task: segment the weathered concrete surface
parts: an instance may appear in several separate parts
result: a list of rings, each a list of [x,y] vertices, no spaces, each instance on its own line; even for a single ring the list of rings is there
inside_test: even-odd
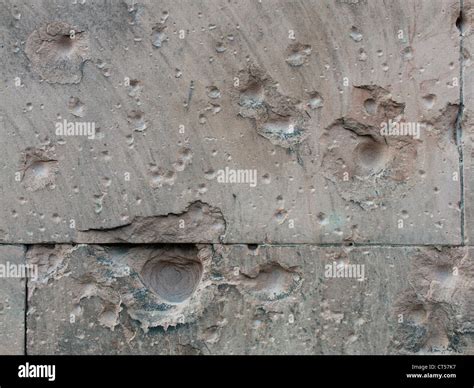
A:
[[[386,0],[277,0],[119,1],[0,0],[0,133],[1,141],[0,175],[0,262],[28,263],[39,271],[37,279],[0,278],[0,353],[73,354],[474,354],[474,268],[471,244],[474,238],[474,75],[472,66],[474,5],[472,0]],[[332,271],[343,271],[345,278],[331,277]],[[25,289],[29,296],[25,318]]]
[[[453,353],[474,354],[474,288],[473,284],[474,264],[472,248],[372,248],[297,246],[261,246],[257,248],[245,245],[109,246],[82,245],[78,246],[36,247],[28,252],[28,262],[51,263],[51,256],[55,265],[43,265],[38,281],[31,283],[28,316],[28,354],[344,354],[428,354]],[[180,268],[181,281],[168,288],[166,279],[172,280],[173,269]],[[187,260],[200,270],[194,274],[194,268],[183,264]],[[342,273],[347,277],[332,277]],[[161,282],[162,288],[154,287]]]
[[[197,200],[222,213],[227,228],[217,233],[192,229],[193,221],[175,236],[152,235],[153,242],[182,242],[183,231],[189,236],[188,242],[262,243],[328,243],[346,241],[407,244],[457,244],[461,242],[460,185],[452,176],[460,170],[455,138],[455,123],[459,101],[459,33],[455,23],[461,9],[458,0],[415,1],[249,1],[230,2],[221,0],[187,2],[185,7],[174,1],[106,2],[2,1],[0,26],[2,82],[0,86],[0,131],[3,142],[0,175],[3,204],[0,215],[1,242],[9,243],[143,241],[139,235],[108,236],[103,230],[127,227],[135,220],[183,213]],[[403,123],[422,123],[420,137],[379,135],[382,122],[396,119]],[[256,171],[257,183],[218,183],[219,171],[227,169]],[[57,135],[56,124],[87,123],[96,126],[96,137]]]
[[[471,0],[464,4],[463,18],[459,20],[458,24],[463,36],[463,48],[461,57],[463,65],[463,75],[464,81],[463,86],[464,110],[459,122],[460,126],[459,130],[460,134],[458,143],[462,145],[463,155],[464,178],[465,216],[464,224],[465,228],[465,242],[472,245],[474,241],[474,196],[473,192],[474,182],[474,85],[474,73],[473,60],[472,56],[474,52],[474,4]]]
[[[20,246],[1,245],[0,248],[0,355],[19,355],[24,353],[25,337],[25,278],[16,277],[17,273],[15,271],[25,264],[25,249]]]

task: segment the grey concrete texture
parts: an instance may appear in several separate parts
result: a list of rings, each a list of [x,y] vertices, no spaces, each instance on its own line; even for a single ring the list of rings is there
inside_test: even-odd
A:
[[[462,144],[462,153],[464,173],[463,175],[464,181],[465,213],[464,225],[466,243],[471,244],[474,240],[474,197],[472,191],[474,183],[474,89],[473,85],[474,81],[474,75],[472,57],[472,53],[474,53],[474,29],[473,25],[474,19],[474,3],[471,0],[464,5],[465,11],[459,27],[463,30],[463,43],[461,59],[463,63],[463,76],[464,80],[463,84],[464,108],[460,124],[461,134],[459,143]]]
[[[0,354],[474,354],[474,270],[472,244],[474,237],[474,97],[472,55],[474,51],[474,1],[459,0],[188,0],[0,0],[0,131],[2,138],[0,165],[0,268],[33,270],[24,277],[4,272],[0,279]]]
[[[259,243],[339,243],[348,239],[358,242],[405,244],[457,244],[461,243],[460,183],[452,178],[460,169],[455,127],[460,98],[460,36],[455,22],[461,9],[458,1],[325,1],[192,1],[136,2],[87,2],[77,1],[3,1],[0,32],[3,43],[1,50],[2,83],[0,105],[4,159],[0,173],[4,187],[0,237],[4,243],[98,243],[111,241],[107,234],[94,235],[92,231],[135,227],[138,218],[185,214],[187,208],[198,200],[221,213],[227,228],[210,236],[185,224],[190,242]],[[380,135],[382,122],[421,123],[420,137]],[[256,185],[245,177],[235,184],[225,170],[255,170]],[[95,137],[66,135],[55,126],[63,125],[74,133],[94,124]],[[154,242],[168,242],[172,237],[154,236]],[[140,236],[130,235],[124,241],[143,242]]]
[[[25,252],[25,247],[2,245],[0,248],[0,354],[5,355],[16,355],[25,353],[25,334],[26,324],[25,320],[26,290],[25,274],[17,271],[26,271]]]
[[[27,258],[41,264],[38,280],[30,283],[28,323],[28,353],[33,354],[389,354],[474,353],[474,290],[472,283],[474,268],[473,250],[469,248],[321,247],[309,245],[291,246],[204,245],[154,246],[59,245],[35,248],[27,252]],[[179,271],[181,281],[171,284],[169,274]],[[53,256],[59,259],[48,265]]]

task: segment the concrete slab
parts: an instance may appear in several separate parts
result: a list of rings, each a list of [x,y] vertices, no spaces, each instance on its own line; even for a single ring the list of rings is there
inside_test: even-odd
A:
[[[43,268],[37,282],[31,284],[28,319],[28,353],[33,354],[407,354],[474,353],[473,331],[474,313],[472,281],[474,270],[471,248],[407,248],[373,247],[369,248],[300,246],[186,245],[146,246],[96,246],[92,245],[39,247],[28,252],[28,261]]]
[[[459,102],[459,33],[455,23],[459,10],[459,1],[393,1],[388,4],[363,1],[308,2],[270,1],[195,1],[183,7],[171,0],[160,2],[79,2],[39,1],[33,5],[25,1],[2,1],[1,49],[0,122],[4,157],[0,170],[3,203],[0,220],[1,240],[5,243],[111,242],[182,242],[182,231],[189,236],[188,242],[262,243],[333,243],[345,241],[402,244],[457,244],[461,242],[460,186],[453,176],[460,169],[454,129]],[[227,227],[214,233],[194,229],[195,219],[175,233],[147,236],[123,233],[117,237],[117,229],[137,230],[139,221],[184,213],[198,201],[221,213]],[[384,125],[402,132],[381,133]]]
[[[26,291],[25,278],[21,276],[29,273],[25,265],[25,248],[21,246],[4,245],[0,245],[0,355],[19,355],[24,354],[25,348],[25,309]]]

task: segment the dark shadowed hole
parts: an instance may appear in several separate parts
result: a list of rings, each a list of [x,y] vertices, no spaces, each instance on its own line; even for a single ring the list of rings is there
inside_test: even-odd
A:
[[[456,20],[456,26],[458,30],[459,30],[461,34],[465,31],[466,25],[464,17],[462,11],[461,11],[457,19]]]
[[[59,39],[57,40],[57,44],[60,49],[63,50],[70,50],[73,46],[74,43],[72,38],[68,35],[64,35]]]

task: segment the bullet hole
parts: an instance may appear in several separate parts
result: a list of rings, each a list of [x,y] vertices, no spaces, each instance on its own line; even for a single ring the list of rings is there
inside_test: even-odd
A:
[[[436,95],[432,94],[429,94],[422,97],[424,107],[428,110],[431,110],[433,107],[435,103],[436,99]]]
[[[287,220],[288,216],[288,212],[284,209],[280,208],[275,212],[274,217],[275,221],[280,225],[284,223]]]
[[[168,39],[167,35],[163,32],[166,28],[166,26],[161,25],[157,25],[152,28],[152,32],[151,36],[152,46],[155,48],[161,48],[164,42],[166,42]]]
[[[244,89],[241,94],[242,100],[242,105],[254,105],[255,103],[259,104],[263,102],[264,94],[264,90],[263,85],[259,82],[253,82]]]
[[[409,61],[413,59],[413,50],[410,46],[405,48],[402,51],[402,59],[405,61]]]
[[[215,47],[216,52],[219,53],[224,53],[227,49],[224,44],[223,42],[218,42]]]
[[[292,121],[290,117],[281,118],[271,119],[263,123],[260,128],[263,133],[269,136],[276,136],[280,137],[291,136],[296,133],[294,132],[299,130]]]
[[[32,69],[48,82],[52,83],[69,84],[79,83],[82,78],[82,69],[84,62],[90,59],[88,34],[81,30],[64,22],[53,22],[39,28],[31,33],[26,41],[25,52],[31,63]]]
[[[469,281],[471,263],[466,262],[466,249],[438,247],[418,249],[416,254],[411,257],[406,289],[399,294],[394,306],[394,312],[399,316],[397,329],[393,336],[393,340],[397,348],[406,350],[410,352],[434,352],[450,350],[455,350],[460,345],[454,336],[447,334],[457,332],[460,327],[459,317],[469,309],[467,301],[472,299],[472,291],[464,287],[465,281]]]
[[[172,186],[174,183],[176,179],[176,173],[173,171],[167,171],[161,168],[159,168],[153,171],[152,171],[149,183],[152,188],[159,188],[165,185],[167,185]]]
[[[203,271],[202,265],[198,260],[194,261],[187,258],[166,256],[167,255],[150,260],[146,263],[141,272],[141,276],[146,286],[155,292],[160,298],[169,303],[181,303],[190,298],[195,291],[201,279]]]
[[[363,38],[363,36],[356,27],[353,26],[351,29],[350,35],[351,39],[355,41],[356,42],[360,42]]]
[[[318,223],[322,226],[328,224],[328,219],[326,214],[322,212],[319,212],[317,216]]]
[[[462,34],[466,31],[467,25],[467,24],[462,11],[460,11],[459,15],[456,20],[455,24],[460,33]]]
[[[221,97],[221,94],[219,89],[215,86],[211,86],[207,88],[207,94],[209,98],[213,99],[217,99]]]
[[[370,98],[364,101],[364,108],[367,113],[367,114],[372,115],[376,114],[377,109],[377,105],[374,99]]]
[[[289,65],[293,67],[297,67],[301,66],[306,63],[312,51],[312,49],[310,45],[298,43],[294,43],[289,45],[287,49],[287,56],[286,61]]]
[[[98,317],[98,320],[101,325],[110,329],[114,331],[115,326],[119,325],[119,314],[122,309],[120,304],[116,305],[111,303],[106,303]]]
[[[68,35],[62,35],[56,42],[56,46],[57,44],[58,51],[62,51],[66,55],[72,50],[74,46],[74,42],[72,38]]]
[[[374,172],[381,171],[379,170],[383,169],[388,159],[387,155],[388,151],[388,147],[384,144],[378,143],[372,140],[368,140],[361,143],[356,147],[355,152],[357,161],[359,165]]]
[[[58,171],[58,161],[51,158],[49,155],[48,151],[34,148],[30,148],[24,151],[22,159],[22,165],[21,169],[23,173],[22,178],[22,183],[28,191],[37,191],[54,185]]]
[[[131,79],[129,82],[128,90],[128,94],[131,98],[132,97],[138,98],[142,89],[142,82],[138,80],[134,79]]]
[[[358,60],[363,62],[367,60],[368,56],[364,49],[362,48],[360,48],[358,52]]]
[[[240,103],[239,101],[240,106],[246,108],[251,109],[255,109],[263,106],[264,99],[264,88],[260,82],[254,82],[249,85],[241,92],[240,97]],[[241,110],[241,115],[244,117],[250,117],[255,118],[255,114],[247,114]]]
[[[443,282],[445,282],[449,280],[453,275],[453,270],[452,266],[448,265],[440,265],[438,266],[437,266],[434,272],[435,273],[435,277],[438,281]]]
[[[193,154],[191,149],[189,148],[182,148],[179,152],[179,154],[183,159],[184,160],[188,161],[191,160]]]
[[[323,107],[323,103],[324,101],[321,95],[317,92],[314,92],[310,93],[310,98],[308,102],[308,105],[310,109],[317,109]]]
[[[427,312],[423,304],[415,304],[407,311],[406,316],[407,321],[418,325],[422,324],[426,321],[427,317]]]
[[[351,97],[350,109],[345,116],[337,120],[323,132],[319,140],[323,150],[322,171],[325,177],[335,183],[335,187],[343,199],[359,206],[365,210],[374,209],[382,205],[383,200],[391,196],[399,195],[413,187],[416,183],[416,179],[408,179],[416,174],[417,141],[413,137],[405,136],[387,136],[382,130],[382,123],[388,128],[388,123],[402,120],[405,105],[394,101],[388,91],[375,85],[354,86]]]
[[[69,112],[73,115],[77,117],[83,117],[85,113],[85,104],[81,102],[79,98],[75,97],[70,97],[70,98],[67,105],[68,105]]]
[[[266,173],[262,175],[262,182],[265,184],[270,184],[271,182],[271,175],[268,173]]]
[[[211,180],[215,179],[217,173],[216,172],[214,169],[211,168],[206,171],[205,171],[204,175],[207,180]]]
[[[242,283],[245,289],[251,294],[257,298],[264,301],[273,301],[282,299],[287,297],[299,287],[302,281],[302,276],[293,269],[287,269],[283,267],[278,263],[269,263],[258,267],[247,273],[242,272]]]
[[[148,123],[145,119],[144,114],[142,111],[134,110],[128,114],[127,119],[133,130],[138,132],[142,132],[148,127]]]
[[[292,148],[297,144],[302,142],[309,134],[305,127],[307,117],[300,108],[305,105],[297,100],[283,95],[278,91],[277,84],[259,68],[255,66],[250,66],[248,70],[239,73],[239,93],[238,97],[239,113],[240,116],[254,120],[255,125],[258,133],[270,141],[273,145],[278,145],[284,148]]]

